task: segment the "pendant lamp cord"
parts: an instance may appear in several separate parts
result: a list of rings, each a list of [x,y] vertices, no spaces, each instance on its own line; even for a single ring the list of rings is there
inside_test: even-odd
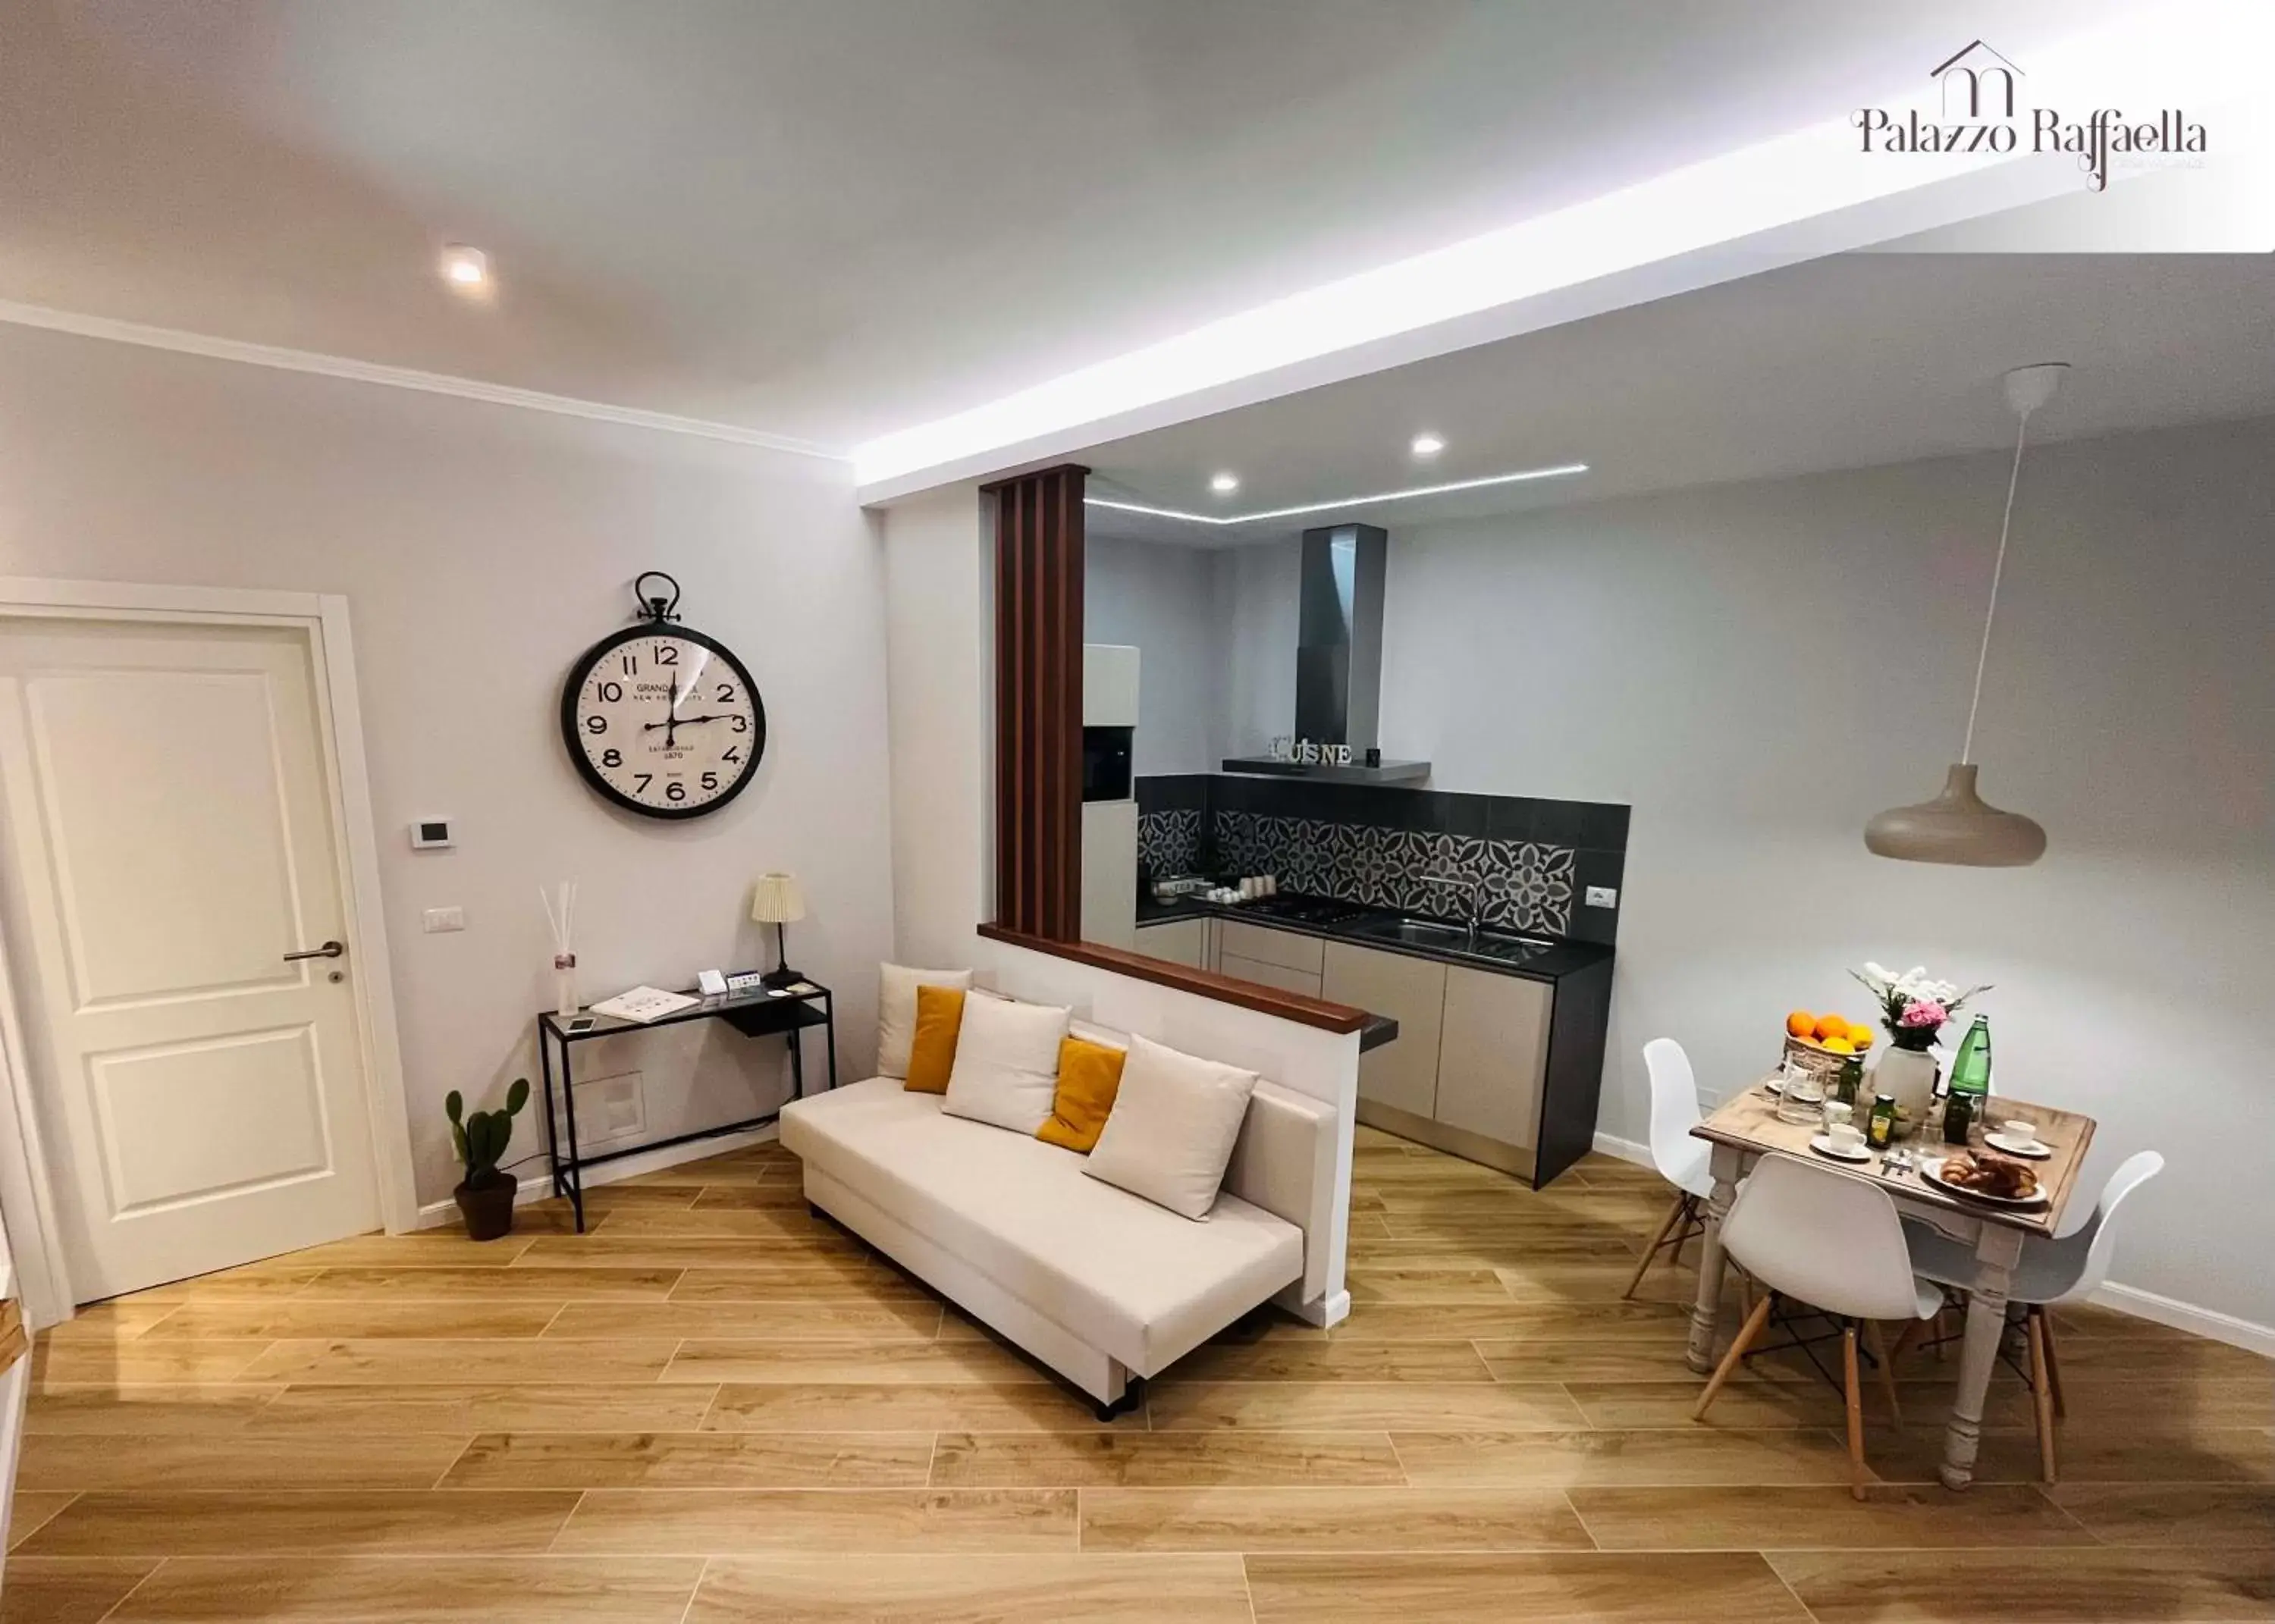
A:
[[[2020,412],[2016,449],[2010,475],[1980,650],[1961,764],[1972,763],[1972,748],[1997,604],[2027,433],[2029,410]]]

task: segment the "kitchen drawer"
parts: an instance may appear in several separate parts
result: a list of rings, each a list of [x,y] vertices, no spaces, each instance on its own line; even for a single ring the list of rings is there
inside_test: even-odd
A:
[[[1537,1148],[1553,993],[1547,983],[1456,966],[1448,968],[1433,1119],[1449,1127],[1527,1150]]]
[[[1267,963],[1319,977],[1323,966],[1325,942],[1319,938],[1271,928],[1243,921],[1226,919],[1220,925],[1220,950],[1222,955]]]
[[[1140,926],[1135,930],[1135,950],[1161,960],[1198,969],[1205,963],[1206,919],[1192,918]]]
[[[1321,995],[1321,976],[1316,971],[1308,972],[1270,963],[1246,958],[1228,950],[1220,953],[1218,971],[1221,974],[1316,998]]]

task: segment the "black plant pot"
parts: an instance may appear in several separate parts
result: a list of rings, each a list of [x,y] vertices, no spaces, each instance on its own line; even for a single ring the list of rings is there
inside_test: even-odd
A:
[[[453,1193],[463,1216],[469,1239],[479,1243],[498,1239],[511,1232],[518,1181],[510,1175],[496,1172],[480,1182],[462,1182]]]

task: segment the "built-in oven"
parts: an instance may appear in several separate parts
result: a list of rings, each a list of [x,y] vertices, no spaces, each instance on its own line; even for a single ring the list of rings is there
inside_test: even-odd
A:
[[[1127,727],[1092,726],[1083,729],[1083,799],[1087,802],[1130,799],[1132,793],[1131,765],[1133,729]]]

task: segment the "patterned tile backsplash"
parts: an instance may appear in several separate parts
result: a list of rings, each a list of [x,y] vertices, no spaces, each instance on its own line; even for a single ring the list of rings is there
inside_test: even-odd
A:
[[[1617,908],[1588,905],[1586,888],[1621,886],[1629,819],[1626,805],[1203,774],[1140,777],[1133,786],[1140,806],[1138,857],[1149,874],[1200,873],[1226,878],[1265,872],[1276,875],[1282,889],[1443,918],[1465,918],[1474,902],[1486,925],[1610,943],[1616,938]]]
[[[1464,918],[1474,903],[1482,924],[1508,929],[1566,935],[1570,929],[1574,894],[1574,849],[1534,842],[1457,835],[1225,810],[1215,813],[1218,865],[1228,873],[1274,873],[1282,889],[1403,911]]]
[[[1203,841],[1204,812],[1198,808],[1187,807],[1143,812],[1139,817],[1138,859],[1152,873],[1158,875],[1188,874],[1200,871],[1206,860]]]

